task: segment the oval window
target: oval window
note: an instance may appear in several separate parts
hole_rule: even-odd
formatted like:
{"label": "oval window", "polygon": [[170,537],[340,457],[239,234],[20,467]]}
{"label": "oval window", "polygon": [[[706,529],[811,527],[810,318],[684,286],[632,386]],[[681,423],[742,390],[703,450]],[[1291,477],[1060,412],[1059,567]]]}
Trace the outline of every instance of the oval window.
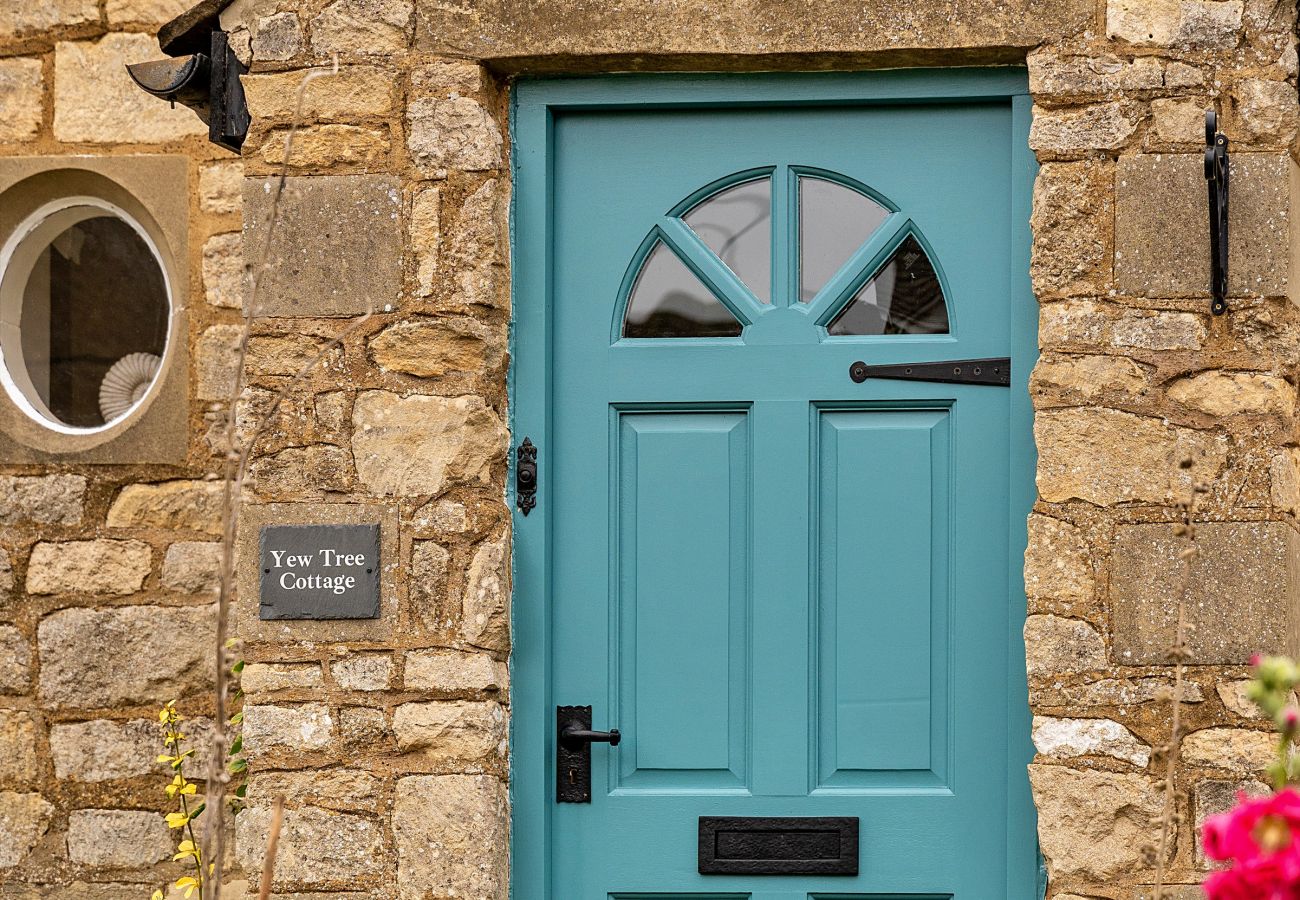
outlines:
{"label": "oval window", "polygon": [[68,433],[94,432],[118,421],[136,409],[156,382],[166,350],[172,317],[171,286],[156,246],[146,231],[123,210],[98,198],[80,197],[45,205],[18,227],[0,253],[0,376],[11,399],[29,416],[53,430]]}

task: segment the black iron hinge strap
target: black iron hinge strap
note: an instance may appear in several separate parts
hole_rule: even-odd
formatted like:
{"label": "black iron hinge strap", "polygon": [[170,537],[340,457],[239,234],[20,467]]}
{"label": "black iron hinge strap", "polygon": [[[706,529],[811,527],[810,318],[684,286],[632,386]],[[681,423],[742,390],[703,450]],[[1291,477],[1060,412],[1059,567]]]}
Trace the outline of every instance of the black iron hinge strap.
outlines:
{"label": "black iron hinge strap", "polygon": [[850,367],[850,377],[856,383],[862,383],[869,379],[882,379],[997,386],[1010,386],[1011,362],[1010,358],[984,358],[933,362],[880,365],[869,365],[862,361],[853,362]]}

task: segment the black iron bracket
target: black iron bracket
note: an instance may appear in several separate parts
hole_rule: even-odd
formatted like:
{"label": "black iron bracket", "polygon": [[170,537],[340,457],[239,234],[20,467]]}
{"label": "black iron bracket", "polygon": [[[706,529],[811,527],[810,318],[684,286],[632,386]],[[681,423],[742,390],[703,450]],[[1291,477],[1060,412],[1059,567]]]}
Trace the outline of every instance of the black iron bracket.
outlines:
{"label": "black iron bracket", "polygon": [[862,361],[852,362],[849,372],[851,379],[856,383],[862,383],[869,379],[882,379],[996,386],[1006,387],[1010,385],[1011,362],[1010,358],[985,358],[922,363],[883,365],[869,365]]}
{"label": "black iron bracket", "polygon": [[1204,166],[1208,189],[1208,197],[1212,314],[1221,315],[1226,312],[1229,256],[1229,177],[1230,173],[1227,137],[1218,131],[1216,111],[1208,110],[1205,119],[1206,142]]}
{"label": "black iron bracket", "polygon": [[515,482],[517,507],[525,517],[536,505],[536,496],[538,484],[537,448],[527,436],[516,450],[516,461]]}

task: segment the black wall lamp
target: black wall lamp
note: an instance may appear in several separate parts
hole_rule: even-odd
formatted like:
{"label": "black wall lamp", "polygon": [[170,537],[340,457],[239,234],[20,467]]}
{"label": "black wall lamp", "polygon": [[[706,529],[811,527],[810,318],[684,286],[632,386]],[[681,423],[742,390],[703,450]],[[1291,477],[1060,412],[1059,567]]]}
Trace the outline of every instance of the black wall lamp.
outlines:
{"label": "black wall lamp", "polygon": [[173,103],[179,103],[195,111],[209,127],[209,141],[238,153],[246,136],[250,121],[240,76],[248,71],[229,46],[227,34],[220,27],[219,14],[234,0],[203,0],[163,26],[158,35],[161,48],[171,58],[128,65],[127,70],[136,84],[150,94]]}
{"label": "black wall lamp", "polygon": [[1217,116],[1214,110],[1207,110],[1205,120],[1206,145],[1204,159],[1205,176],[1207,180],[1211,263],[1211,313],[1222,316],[1226,311],[1229,251],[1228,247],[1229,231],[1228,211],[1229,191],[1229,171],[1228,138],[1217,130]]}

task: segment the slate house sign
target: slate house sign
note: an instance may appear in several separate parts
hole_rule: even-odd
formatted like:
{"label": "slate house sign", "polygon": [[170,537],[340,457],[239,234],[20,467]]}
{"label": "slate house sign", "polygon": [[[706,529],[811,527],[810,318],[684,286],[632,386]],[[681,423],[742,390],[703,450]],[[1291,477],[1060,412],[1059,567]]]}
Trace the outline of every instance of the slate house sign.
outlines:
{"label": "slate house sign", "polygon": [[260,618],[264,620],[281,619],[354,619],[377,618],[379,614],[380,537],[378,524],[334,524],[330,525],[264,525],[259,534],[260,596]]}

